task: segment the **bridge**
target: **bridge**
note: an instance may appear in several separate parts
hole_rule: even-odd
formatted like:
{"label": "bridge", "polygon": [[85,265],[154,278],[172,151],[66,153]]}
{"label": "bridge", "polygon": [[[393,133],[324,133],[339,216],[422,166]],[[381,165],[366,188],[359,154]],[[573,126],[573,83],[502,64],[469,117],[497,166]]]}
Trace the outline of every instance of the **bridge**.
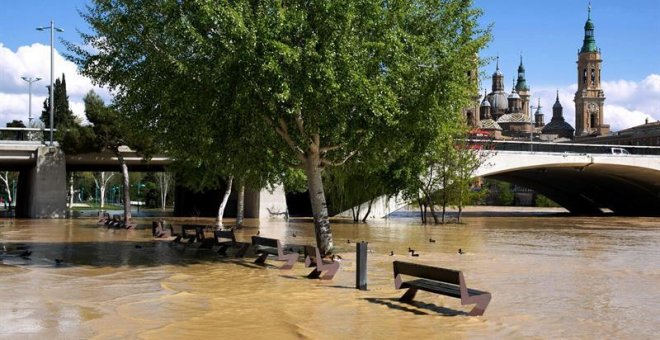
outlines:
{"label": "bridge", "polygon": [[[475,172],[475,176],[494,178],[532,189],[546,196],[573,213],[591,215],[603,213],[606,208],[618,215],[653,216],[660,215],[660,147],[596,145],[584,144],[516,142],[492,142],[493,147],[487,151],[481,151],[484,162]],[[612,148],[623,148],[631,154],[612,154]]]}
{"label": "bridge", "polygon": [[[624,146],[536,142],[488,141],[481,143],[480,155],[484,161],[475,172],[475,176],[499,179],[532,189],[548,197],[573,213],[593,215],[601,214],[608,209],[619,215],[660,216],[660,147]],[[105,153],[78,155],[64,155],[57,146],[48,146],[36,141],[5,141],[0,141],[0,170],[19,171],[19,185],[17,195],[17,216],[34,218],[51,217],[64,217],[66,210],[66,171],[118,171],[118,162],[116,156],[109,152]],[[247,199],[251,216],[268,216],[267,210],[283,211],[284,194],[281,189],[275,196],[263,190]],[[162,171],[170,161],[166,156],[155,156],[147,161],[130,149],[120,148],[130,171]],[[408,203],[395,199],[379,199],[372,208],[373,216],[385,216]],[[630,154],[611,154],[612,147],[625,148]]]}
{"label": "bridge", "polygon": [[[597,215],[610,211],[618,215],[645,216],[660,216],[660,147],[620,145],[610,145],[509,141],[477,141],[480,157],[484,161],[474,173],[475,177],[493,178],[528,188],[546,196],[574,214]],[[396,197],[392,198],[380,197],[374,203],[371,210],[374,217],[384,217],[410,203]],[[630,154],[612,154],[612,148],[625,149]],[[367,202],[361,206],[361,211],[367,211]],[[341,215],[350,216],[350,211],[344,211]]]}

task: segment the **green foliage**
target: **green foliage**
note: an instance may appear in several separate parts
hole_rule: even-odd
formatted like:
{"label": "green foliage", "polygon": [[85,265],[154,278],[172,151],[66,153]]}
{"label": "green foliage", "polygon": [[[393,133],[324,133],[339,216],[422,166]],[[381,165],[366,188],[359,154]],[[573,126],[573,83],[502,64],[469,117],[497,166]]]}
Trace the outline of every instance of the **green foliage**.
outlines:
{"label": "green foliage", "polygon": [[[353,164],[391,174],[385,185],[389,190],[403,186],[394,180],[415,178],[424,167],[416,158],[443,133],[437,127],[454,118],[473,93],[467,74],[473,67],[471,61],[488,40],[488,33],[477,26],[478,11],[467,0],[424,0],[402,1],[362,0],[226,1],[210,0],[184,1],[95,0],[83,15],[94,34],[82,34],[84,47],[67,44],[83,74],[114,90],[116,106],[128,121],[153,137],[161,149],[178,160],[183,182],[196,187],[216,186],[220,176],[234,176],[254,186],[280,181],[285,168],[294,167],[305,169],[309,186],[317,189],[314,194],[323,192],[320,175],[326,168]],[[315,219],[328,219],[323,195],[312,196]]]}
{"label": "green foliage", "polygon": [[555,202],[547,197],[541,194],[536,194],[534,202],[535,202],[535,206],[540,207],[560,207],[560,205]]}
{"label": "green foliage", "polygon": [[[53,113],[54,127],[58,129],[75,125],[76,121],[75,117],[69,106],[69,102],[67,93],[65,75],[62,73],[62,79],[56,79],[53,86],[54,88],[54,108]],[[40,120],[44,123],[44,127],[49,128],[50,126],[50,96],[44,102]]]}

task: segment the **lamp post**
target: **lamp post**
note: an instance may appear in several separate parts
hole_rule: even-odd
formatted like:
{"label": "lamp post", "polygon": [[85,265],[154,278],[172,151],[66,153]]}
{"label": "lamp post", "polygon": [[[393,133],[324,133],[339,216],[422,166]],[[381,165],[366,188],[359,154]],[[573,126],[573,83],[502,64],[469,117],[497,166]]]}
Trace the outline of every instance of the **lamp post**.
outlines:
{"label": "lamp post", "polygon": [[34,78],[32,77],[26,77],[24,76],[20,78],[29,83],[29,111],[28,124],[28,128],[31,128],[32,126],[31,122],[32,120],[31,110],[32,106],[31,97],[32,99],[32,83],[36,82],[42,79],[43,78],[38,77]]}
{"label": "lamp post", "polygon": [[46,26],[35,28],[40,31],[50,30],[50,45],[51,53],[50,57],[51,65],[49,94],[50,98],[49,123],[50,121],[50,146],[54,145],[53,144],[54,114],[54,89],[53,85],[54,71],[54,49],[53,45],[54,41],[54,31],[63,32],[63,30],[54,26],[54,22],[52,19],[50,22],[50,26]]}

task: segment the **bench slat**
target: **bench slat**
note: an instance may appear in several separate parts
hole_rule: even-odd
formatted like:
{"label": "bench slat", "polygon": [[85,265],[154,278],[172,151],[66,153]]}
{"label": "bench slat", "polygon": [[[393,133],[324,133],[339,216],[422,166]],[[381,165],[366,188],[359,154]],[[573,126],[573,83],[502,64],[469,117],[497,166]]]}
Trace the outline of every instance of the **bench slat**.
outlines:
{"label": "bench slat", "polygon": [[398,274],[413,276],[432,280],[445,282],[460,285],[460,281],[459,277],[460,271],[413,263],[408,262],[394,261],[393,265],[394,267],[394,277]]}

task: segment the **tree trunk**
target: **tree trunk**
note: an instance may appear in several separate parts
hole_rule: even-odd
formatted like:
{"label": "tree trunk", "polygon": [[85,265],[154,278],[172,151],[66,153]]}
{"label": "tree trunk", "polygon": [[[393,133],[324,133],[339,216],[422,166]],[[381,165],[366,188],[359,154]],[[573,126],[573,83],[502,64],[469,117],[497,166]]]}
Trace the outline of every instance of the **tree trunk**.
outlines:
{"label": "tree trunk", "polygon": [[313,215],[317,245],[322,255],[329,254],[334,248],[326,201],[322,179],[322,170],[319,166],[319,157],[318,150],[312,151],[311,147],[306,154],[305,171],[307,176],[309,193]]}
{"label": "tree trunk", "polygon": [[446,203],[443,203],[442,208],[442,224],[445,224],[446,208]]}
{"label": "tree trunk", "polygon": [[462,205],[459,205],[458,209],[457,218],[457,223],[461,223],[462,211]]}
{"label": "tree trunk", "polygon": [[74,195],[74,182],[73,173],[70,173],[69,180],[69,186],[70,184],[69,191],[69,209],[72,209],[73,207]]}
{"label": "tree trunk", "polygon": [[244,208],[245,190],[245,186],[242,180],[241,180],[238,188],[237,197],[237,204],[236,221],[236,225],[238,226],[242,226],[244,217]]}
{"label": "tree trunk", "polygon": [[130,191],[129,174],[127,165],[122,155],[118,150],[114,150],[116,155],[117,156],[121,166],[123,183],[124,210],[124,224],[129,225],[131,218]]}
{"label": "tree trunk", "polygon": [[223,197],[218,210],[217,218],[216,223],[217,221],[217,226],[220,227],[224,224],[222,222],[223,220],[224,212],[231,192],[233,180],[233,176],[229,176],[227,180],[226,187],[226,189],[223,195]]}
{"label": "tree trunk", "polygon": [[363,223],[366,223],[367,218],[368,218],[372,208],[372,206],[374,199],[371,199],[368,204],[368,208],[366,213],[363,219],[362,220]]}

